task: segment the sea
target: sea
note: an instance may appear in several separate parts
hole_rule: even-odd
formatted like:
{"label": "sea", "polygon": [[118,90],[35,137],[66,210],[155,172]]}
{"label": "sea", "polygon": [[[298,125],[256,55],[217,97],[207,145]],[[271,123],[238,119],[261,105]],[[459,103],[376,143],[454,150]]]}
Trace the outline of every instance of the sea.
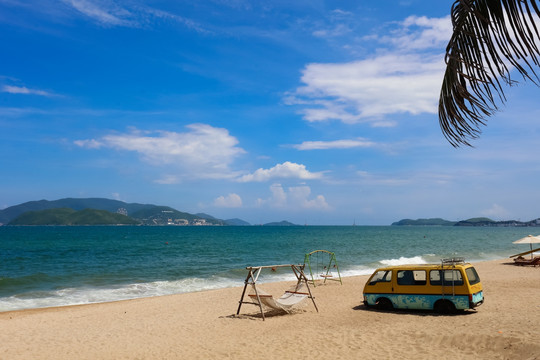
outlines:
{"label": "sea", "polygon": [[[334,254],[337,267],[331,264],[331,275],[345,279],[350,276],[371,274],[376,268],[386,265],[403,264],[439,263],[442,258],[461,257],[470,262],[474,262],[506,258],[510,255],[528,250],[528,246],[512,244],[515,240],[534,232],[535,228],[504,227],[366,226],[301,226],[281,227],[259,226],[7,226],[0,226],[0,312],[16,310],[95,303],[243,286],[247,273],[246,267],[305,263],[307,254],[317,250],[325,250]],[[330,258],[324,258],[325,252],[316,252],[308,258],[307,276],[317,278]],[[266,271],[261,274],[260,282],[272,282],[296,279],[290,268],[277,268],[276,271]]]}

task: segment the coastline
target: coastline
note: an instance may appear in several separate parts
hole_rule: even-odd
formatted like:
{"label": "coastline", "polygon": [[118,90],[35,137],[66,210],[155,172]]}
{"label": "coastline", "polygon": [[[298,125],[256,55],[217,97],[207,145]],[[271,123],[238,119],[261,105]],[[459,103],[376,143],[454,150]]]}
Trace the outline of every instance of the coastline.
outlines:
{"label": "coastline", "polygon": [[[303,306],[292,314],[267,315],[263,322],[256,306],[244,304],[239,316],[235,316],[243,285],[238,287],[105,303],[13,311],[0,313],[0,359],[153,359],[174,358],[213,359],[217,358],[250,359],[272,356],[285,359],[300,357],[346,359],[360,358],[375,359],[399,357],[405,359],[430,359],[436,357],[442,359],[539,359],[538,324],[540,317],[540,268],[510,266],[510,259],[474,263],[483,283],[486,300],[477,310],[449,316],[443,316],[428,312],[383,312],[366,309],[362,304],[362,288],[368,276],[344,277],[343,285],[333,282],[311,288],[319,309],[318,314],[309,300],[303,302]],[[264,290],[272,294],[281,294],[291,282],[264,283]]]}

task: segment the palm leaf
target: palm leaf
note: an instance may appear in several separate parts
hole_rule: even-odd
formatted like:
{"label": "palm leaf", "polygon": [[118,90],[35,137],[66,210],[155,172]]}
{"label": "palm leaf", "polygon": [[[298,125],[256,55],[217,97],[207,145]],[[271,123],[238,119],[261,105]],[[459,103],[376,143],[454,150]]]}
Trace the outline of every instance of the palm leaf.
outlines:
{"label": "palm leaf", "polygon": [[540,42],[540,37],[536,22],[540,20],[540,11],[536,0],[456,0],[452,6],[451,15],[453,27],[453,34],[446,49],[445,61],[447,65],[443,80],[439,101],[439,122],[445,138],[455,147],[462,145],[472,146],[469,141],[478,137],[481,132],[480,127],[486,124],[487,118],[495,113],[506,100],[503,89],[504,85],[513,85],[516,81],[511,78],[511,70],[515,70],[523,77],[537,84],[538,77],[533,69],[539,65],[540,52],[538,46]]}

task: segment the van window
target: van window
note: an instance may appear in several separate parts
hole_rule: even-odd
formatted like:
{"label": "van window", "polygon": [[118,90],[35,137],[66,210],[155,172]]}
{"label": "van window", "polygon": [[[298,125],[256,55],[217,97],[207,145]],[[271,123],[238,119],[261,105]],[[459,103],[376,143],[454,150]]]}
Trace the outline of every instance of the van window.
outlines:
{"label": "van window", "polygon": [[[430,273],[430,281],[431,285],[458,286],[463,285],[463,280],[461,272],[458,270],[431,270]],[[442,282],[441,280],[442,277]]]}
{"label": "van window", "polygon": [[426,272],[423,270],[402,270],[397,272],[397,281],[398,285],[426,285]]}
{"label": "van window", "polygon": [[386,270],[388,271],[377,271],[372,277],[369,283],[371,285],[373,285],[379,282],[390,282],[391,280],[392,275],[392,271]]}
{"label": "van window", "polygon": [[470,286],[476,284],[480,282],[480,279],[474,267],[470,267],[465,270]]}

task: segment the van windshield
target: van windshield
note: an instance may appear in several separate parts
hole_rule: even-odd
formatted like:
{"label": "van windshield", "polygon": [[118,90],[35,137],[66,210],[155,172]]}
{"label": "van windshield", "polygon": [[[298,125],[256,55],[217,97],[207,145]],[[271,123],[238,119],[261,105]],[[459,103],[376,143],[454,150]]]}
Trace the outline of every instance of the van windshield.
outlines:
{"label": "van windshield", "polygon": [[369,284],[372,285],[373,285],[379,282],[390,282],[392,273],[392,272],[388,270],[386,271],[378,271],[374,274],[370,280]]}
{"label": "van windshield", "polygon": [[474,267],[470,267],[465,270],[466,274],[468,278],[469,284],[472,285],[476,284],[480,282],[480,279]]}

